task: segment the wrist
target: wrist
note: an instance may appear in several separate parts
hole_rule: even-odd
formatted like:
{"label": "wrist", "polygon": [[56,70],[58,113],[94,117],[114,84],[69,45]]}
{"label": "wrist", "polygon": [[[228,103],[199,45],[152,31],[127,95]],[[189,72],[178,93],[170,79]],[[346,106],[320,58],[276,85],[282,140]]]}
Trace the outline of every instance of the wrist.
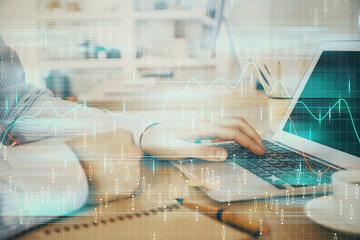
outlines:
{"label": "wrist", "polygon": [[139,138],[139,144],[140,148],[144,151],[142,144],[142,141],[143,137],[146,132],[147,131],[151,128],[157,126],[161,124],[161,122],[157,122],[155,123],[154,123],[146,127],[141,134]]}

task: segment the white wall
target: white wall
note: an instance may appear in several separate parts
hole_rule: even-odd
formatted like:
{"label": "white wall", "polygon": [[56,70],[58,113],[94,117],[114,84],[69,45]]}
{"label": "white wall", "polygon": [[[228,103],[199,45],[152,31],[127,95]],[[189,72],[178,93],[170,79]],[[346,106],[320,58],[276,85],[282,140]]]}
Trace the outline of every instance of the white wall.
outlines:
{"label": "white wall", "polygon": [[[355,21],[359,6],[359,0],[243,0],[227,0],[226,15],[232,28],[234,41],[239,55],[243,56],[260,57],[265,54],[270,55],[272,49],[276,49],[275,56],[311,56],[319,43],[325,40],[338,40],[359,39],[360,35]],[[37,8],[38,0],[0,0],[0,33],[8,44],[15,48],[22,60],[28,74],[28,81],[40,85],[44,84],[35,70],[29,67],[32,60],[28,45],[35,45],[34,52],[39,41],[39,32],[37,20]],[[220,33],[218,47],[219,51],[229,51],[227,34],[223,27]],[[145,38],[155,29],[149,28],[147,32],[143,33]],[[296,85],[296,81],[292,80],[288,84],[290,88]],[[318,23],[314,26],[315,10],[317,15]],[[324,6],[325,1],[327,5],[327,11],[325,15]],[[85,0],[80,2],[85,5],[89,3]],[[161,48],[163,44],[155,44]],[[163,36],[168,36],[160,31]],[[169,34],[173,35],[172,29]],[[162,29],[168,29],[168,27],[163,27]],[[267,53],[266,48],[270,49]]]}
{"label": "white wall", "polygon": [[[227,0],[227,15],[241,26],[258,25],[266,25],[273,24],[277,25],[304,26],[309,26],[313,25],[314,15],[317,11],[319,24],[329,26],[341,24],[342,27],[346,25],[351,25],[351,21],[355,19],[355,14],[359,5],[359,0],[254,0],[250,1],[246,0]],[[233,3],[231,7],[231,2]]]}
{"label": "white wall", "polygon": [[[15,50],[19,56],[26,71],[27,81],[43,88],[45,85],[37,70],[32,68],[28,67],[33,61],[38,58],[36,46],[38,42],[38,25],[36,21],[37,12],[36,9],[37,0],[14,0],[8,1],[4,0],[0,0],[0,32],[5,42]],[[33,46],[31,54],[30,52],[30,46]]]}
{"label": "white wall", "polygon": [[[357,17],[359,6],[359,0],[259,0],[251,0],[253,1],[242,0],[238,1],[234,0],[232,8],[230,0],[227,3],[226,15],[233,31],[233,38],[237,49],[238,57],[246,61],[250,58],[254,59],[271,58],[275,62],[279,61],[288,62],[292,61],[295,63],[304,61],[306,66],[321,42],[329,40],[360,40],[360,35],[357,21]],[[298,68],[304,66],[296,66],[296,64],[287,64],[288,66],[282,70],[290,73],[294,73],[294,77],[289,76],[284,80],[289,89],[293,89],[301,78],[295,76],[300,74]],[[324,12],[324,6],[328,7]],[[222,41],[226,43],[226,39]]]}

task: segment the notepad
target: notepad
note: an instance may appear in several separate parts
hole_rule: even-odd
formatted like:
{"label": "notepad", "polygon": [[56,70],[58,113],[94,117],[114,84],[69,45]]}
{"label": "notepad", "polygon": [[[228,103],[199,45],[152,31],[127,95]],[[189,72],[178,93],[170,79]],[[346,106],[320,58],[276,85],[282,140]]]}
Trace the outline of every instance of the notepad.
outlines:
{"label": "notepad", "polygon": [[167,205],[163,207],[141,211],[132,211],[129,207],[131,200],[125,200],[114,203],[112,207],[106,207],[103,205],[93,208],[88,216],[83,216],[69,217],[61,221],[40,227],[20,237],[19,239],[63,239],[67,240],[78,239],[97,239],[108,240],[106,239],[157,240],[169,239],[176,240],[187,240],[194,239],[199,240],[204,239],[251,239],[248,235],[207,216],[190,210],[176,203]]}

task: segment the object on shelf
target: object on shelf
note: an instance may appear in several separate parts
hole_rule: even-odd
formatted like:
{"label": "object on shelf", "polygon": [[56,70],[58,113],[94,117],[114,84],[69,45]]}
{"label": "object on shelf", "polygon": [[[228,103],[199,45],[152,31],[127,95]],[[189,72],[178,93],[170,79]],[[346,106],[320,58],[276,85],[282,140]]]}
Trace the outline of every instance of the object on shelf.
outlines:
{"label": "object on shelf", "polygon": [[217,3],[217,1],[215,0],[209,0],[207,3],[207,11],[206,9],[207,14],[209,17],[214,19],[216,15]]}
{"label": "object on shelf", "polygon": [[82,54],[85,59],[89,59],[90,57],[90,43],[89,41],[85,41],[84,43],[79,44],[81,54]]}
{"label": "object on shelf", "polygon": [[173,78],[174,76],[174,74],[172,70],[171,72],[167,73],[163,73],[157,74],[159,73],[151,74],[146,74],[141,77],[145,78],[154,78],[152,77],[159,78]]}
{"label": "object on shelf", "polygon": [[137,0],[134,2],[135,8],[138,11],[146,11],[157,10],[178,9],[192,9],[199,8],[200,4],[200,0]]}
{"label": "object on shelf", "polygon": [[94,51],[94,58],[102,59],[106,59],[107,57],[106,48],[102,46],[95,46]]}
{"label": "object on shelf", "polygon": [[51,11],[56,10],[60,10],[71,12],[77,12],[81,11],[81,9],[77,1],[73,0],[67,2],[63,1],[55,0],[49,0],[44,3],[44,7]]}
{"label": "object on shelf", "polygon": [[74,1],[69,2],[71,1],[69,1],[67,4],[67,11],[72,12],[77,12],[81,11],[80,7],[78,3]]}
{"label": "object on shelf", "polygon": [[121,53],[119,49],[113,48],[109,48],[99,45],[94,44],[87,40],[83,43],[79,44],[81,55],[86,59],[114,59],[121,58]]}
{"label": "object on shelf", "polygon": [[117,59],[121,58],[121,54],[119,49],[111,48],[112,49],[108,49],[107,52],[107,58],[110,59]]}
{"label": "object on shelf", "polygon": [[51,90],[54,93],[55,97],[59,97],[63,99],[67,99],[71,97],[71,91],[70,78],[65,74],[60,71],[56,70],[51,70],[49,76],[45,78],[47,88]]}
{"label": "object on shelf", "polygon": [[138,47],[136,53],[136,57],[137,59],[142,58],[143,54],[143,48],[142,47]]}
{"label": "object on shelf", "polygon": [[154,9],[157,10],[165,10],[169,8],[168,3],[164,1],[158,1],[154,2]]}
{"label": "object on shelf", "polygon": [[60,4],[58,0],[51,0],[53,1],[49,1],[46,5],[46,6],[49,10],[58,9],[60,8]]}
{"label": "object on shelf", "polygon": [[191,4],[195,4],[194,3],[196,4],[196,1],[184,0],[175,0],[174,3],[174,4],[171,8],[187,9],[190,9],[191,8]]}

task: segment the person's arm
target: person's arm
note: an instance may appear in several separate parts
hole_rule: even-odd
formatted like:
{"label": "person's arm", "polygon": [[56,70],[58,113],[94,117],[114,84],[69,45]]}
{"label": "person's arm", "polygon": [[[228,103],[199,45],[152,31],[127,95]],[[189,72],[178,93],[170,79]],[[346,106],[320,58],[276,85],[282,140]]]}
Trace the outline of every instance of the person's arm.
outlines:
{"label": "person's arm", "polygon": [[114,131],[102,133],[96,136],[90,135],[84,143],[83,137],[77,137],[67,140],[66,144],[71,147],[81,161],[80,161],[87,174],[90,191],[90,195],[89,199],[90,203],[96,203],[121,199],[131,196],[139,187],[142,167],[140,163],[143,156],[142,150],[134,143],[134,139],[132,133],[123,129],[118,129]]}
{"label": "person's arm", "polygon": [[[88,185],[85,175],[77,158],[69,147],[65,144],[60,145],[47,142],[22,145],[32,140],[28,136],[36,136],[36,133],[32,133],[33,129],[24,125],[18,126],[16,121],[31,112],[37,101],[43,97],[52,97],[51,92],[45,89],[39,89],[25,82],[25,76],[24,71],[17,55],[12,49],[5,45],[0,36],[0,140],[5,145],[0,145],[0,177],[1,185],[0,210],[0,238],[9,238],[20,232],[58,216],[65,215],[80,208],[86,201],[88,194]],[[7,146],[14,140],[21,144],[13,148]],[[80,169],[80,173],[67,171],[69,169]],[[41,126],[42,122],[37,122],[36,126]],[[66,167],[64,167],[64,159],[66,159]]]}
{"label": "person's arm", "polygon": [[[87,107],[82,104],[77,104],[53,97],[50,93],[40,95],[31,103],[31,107],[27,108],[20,114],[9,124],[7,129],[10,134],[16,137],[22,143],[37,141],[45,139],[50,139],[58,141],[66,141],[72,138],[81,136],[85,138],[91,135],[96,135],[107,132],[111,132],[121,128],[130,131],[134,136],[136,144],[138,144],[138,139],[144,128],[148,125],[148,121],[142,118],[127,118],[120,114],[112,113],[102,110]],[[22,100],[18,100],[23,104]]]}
{"label": "person's arm", "polygon": [[[1,191],[0,204],[0,233],[1,239],[9,238],[21,232],[39,224],[44,223],[59,216],[70,215],[84,205],[87,200],[88,192],[88,186],[86,176],[83,171],[78,171],[81,167],[80,163],[72,150],[64,143],[58,143],[43,141],[24,145],[23,147],[17,146],[7,149],[5,156],[3,151],[0,152],[1,163],[0,168]],[[6,160],[2,159],[6,156]]]}
{"label": "person's arm", "polygon": [[254,153],[260,155],[265,154],[265,148],[261,138],[254,128],[250,126],[244,118],[240,117],[223,117],[212,122],[202,121],[185,121],[159,124],[151,127],[145,130],[140,142],[142,150],[160,159],[173,160],[179,160],[189,158],[197,158],[209,161],[225,161],[229,155],[223,148],[207,145],[194,143],[187,140],[202,139],[216,139],[222,141],[234,141],[247,148]]}
{"label": "person's arm", "polygon": [[149,124],[147,120],[141,117],[133,118],[96,109],[63,100],[59,98],[55,98],[51,91],[45,89],[41,89],[25,82],[25,73],[17,54],[14,50],[5,45],[0,36],[0,139],[2,144],[9,145],[12,141],[10,136],[16,137],[19,142],[26,143],[51,138],[64,141],[77,136],[89,135],[112,131],[120,128],[128,130],[134,135],[135,141],[138,144],[139,137],[144,128]]}
{"label": "person's arm", "polygon": [[[58,159],[52,159],[55,166],[65,162],[68,173],[67,181],[79,175],[86,176],[86,181],[72,182],[69,186],[76,184],[86,190],[77,195],[77,203],[81,203],[80,199],[88,194],[87,188],[89,183],[91,194],[90,201],[98,201],[102,199],[114,200],[128,196],[134,192],[138,186],[136,180],[140,170],[140,161],[143,153],[136,145],[140,135],[147,124],[146,120],[139,118],[126,118],[126,116],[111,113],[55,98],[50,90],[37,88],[30,84],[26,84],[24,71],[17,55],[13,50],[1,43],[0,38],[0,54],[2,58],[0,73],[0,123],[1,127],[0,132],[1,141],[4,145],[8,145],[14,140],[21,145],[27,147],[29,143],[47,139],[47,143],[54,144],[65,141],[77,156],[80,162],[67,161],[62,158]],[[0,213],[4,222],[3,227],[9,227],[5,219],[11,218],[8,210],[13,213],[20,210],[8,206],[11,201],[5,194],[3,200],[0,205],[4,205]],[[21,174],[19,168],[15,167],[10,171],[1,173],[0,177],[7,180],[11,174],[17,173]],[[43,184],[41,179],[35,183],[31,177],[28,182],[36,186]],[[21,197],[28,192],[22,188],[21,184],[17,184],[18,191],[23,193]],[[50,172],[39,170],[37,175],[50,174]],[[24,229],[25,225],[13,230],[15,232]],[[28,173],[25,169],[21,169],[25,178]],[[103,162],[106,157],[109,163],[105,167]],[[27,219],[36,217],[36,213]],[[10,149],[3,148],[4,153]]]}

